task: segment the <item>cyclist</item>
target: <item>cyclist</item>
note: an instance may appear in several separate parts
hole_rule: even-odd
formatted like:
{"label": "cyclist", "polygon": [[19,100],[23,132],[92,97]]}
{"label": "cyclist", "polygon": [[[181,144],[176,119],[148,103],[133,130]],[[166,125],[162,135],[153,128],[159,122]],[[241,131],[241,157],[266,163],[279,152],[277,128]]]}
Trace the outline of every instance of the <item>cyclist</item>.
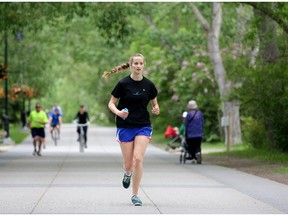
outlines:
{"label": "cyclist", "polygon": [[[77,121],[78,124],[86,124],[90,121],[88,112],[85,109],[84,105],[81,105],[79,110],[74,118],[74,121]],[[87,148],[87,135],[88,125],[84,126],[81,127],[83,127],[84,135],[85,144],[85,148]],[[77,141],[79,141],[80,137],[80,126],[77,126],[77,129],[78,137]]]}
{"label": "cyclist", "polygon": [[[42,156],[41,153],[41,147],[42,145],[45,141],[45,132],[44,127],[47,122],[48,124],[48,121],[46,113],[43,110],[42,112],[42,107],[40,103],[37,103],[35,108],[37,109],[33,111],[29,114],[28,120],[29,124],[29,125],[31,129],[31,133],[33,138],[34,151],[33,153],[34,157],[37,153],[38,156]],[[39,139],[38,152],[37,149],[37,140]]]}
{"label": "cyclist", "polygon": [[60,126],[62,123],[62,116],[59,111],[60,110],[56,108],[55,110],[54,108],[54,112],[51,113],[49,117],[50,132],[52,137],[53,137],[53,129],[56,128],[58,132],[58,137],[60,140]]}
{"label": "cyclist", "polygon": [[56,109],[58,109],[60,114],[63,116],[63,112],[61,106],[57,105],[59,104],[57,103],[56,102],[52,108],[52,112]]}

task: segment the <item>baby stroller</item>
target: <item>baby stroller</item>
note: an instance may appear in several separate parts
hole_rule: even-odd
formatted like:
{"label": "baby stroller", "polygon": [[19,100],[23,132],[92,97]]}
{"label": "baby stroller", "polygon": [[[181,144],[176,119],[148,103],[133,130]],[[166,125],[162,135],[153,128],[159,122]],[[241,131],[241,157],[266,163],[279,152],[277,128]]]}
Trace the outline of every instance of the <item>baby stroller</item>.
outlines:
{"label": "baby stroller", "polygon": [[179,157],[180,163],[186,164],[186,160],[191,160],[192,163],[195,159],[197,163],[197,164],[201,164],[202,162],[202,158],[201,153],[197,153],[196,155],[196,159],[195,157],[192,157],[192,155],[189,151],[189,148],[187,144],[185,139],[183,138],[182,140],[180,150],[181,148],[180,159]]}
{"label": "baby stroller", "polygon": [[171,149],[175,149],[181,147],[181,144],[182,138],[179,134],[178,129],[177,127],[173,128],[172,126],[168,125],[167,127],[164,135],[166,139],[171,139],[168,142],[166,147],[165,150],[168,151]]}

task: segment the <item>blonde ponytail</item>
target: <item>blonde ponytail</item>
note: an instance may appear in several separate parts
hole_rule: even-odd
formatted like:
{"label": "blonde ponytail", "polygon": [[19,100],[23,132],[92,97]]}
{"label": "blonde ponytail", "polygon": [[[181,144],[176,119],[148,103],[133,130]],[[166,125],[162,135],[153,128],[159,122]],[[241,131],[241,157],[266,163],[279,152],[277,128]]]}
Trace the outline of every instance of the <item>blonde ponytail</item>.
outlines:
{"label": "blonde ponytail", "polygon": [[104,78],[108,78],[111,74],[120,72],[125,70],[130,67],[130,65],[127,61],[127,63],[125,63],[119,66],[114,67],[111,71],[107,72],[104,72],[102,76]]}
{"label": "blonde ponytail", "polygon": [[142,54],[138,53],[136,54],[131,57],[130,56],[129,62],[123,64],[119,66],[114,67],[111,71],[107,72],[104,72],[102,76],[103,78],[107,78],[112,74],[120,72],[125,70],[128,69],[133,62],[133,58],[135,57],[139,57],[143,58],[144,62],[145,65],[145,58]]}

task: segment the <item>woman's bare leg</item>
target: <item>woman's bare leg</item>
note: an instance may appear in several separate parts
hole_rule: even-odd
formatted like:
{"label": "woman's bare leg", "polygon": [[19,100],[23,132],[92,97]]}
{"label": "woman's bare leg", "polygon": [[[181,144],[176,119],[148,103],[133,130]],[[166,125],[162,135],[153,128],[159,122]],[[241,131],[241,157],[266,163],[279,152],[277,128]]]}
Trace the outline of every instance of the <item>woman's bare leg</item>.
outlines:
{"label": "woman's bare leg", "polygon": [[134,142],[133,162],[134,166],[132,179],[133,185],[132,194],[137,196],[139,189],[142,176],[143,168],[143,161],[145,152],[147,147],[150,140],[145,136],[136,136]]}
{"label": "woman's bare leg", "polygon": [[133,167],[133,156],[134,146],[134,142],[121,142],[120,145],[122,153],[123,161],[123,168],[126,172],[127,175],[130,175],[132,171]]}

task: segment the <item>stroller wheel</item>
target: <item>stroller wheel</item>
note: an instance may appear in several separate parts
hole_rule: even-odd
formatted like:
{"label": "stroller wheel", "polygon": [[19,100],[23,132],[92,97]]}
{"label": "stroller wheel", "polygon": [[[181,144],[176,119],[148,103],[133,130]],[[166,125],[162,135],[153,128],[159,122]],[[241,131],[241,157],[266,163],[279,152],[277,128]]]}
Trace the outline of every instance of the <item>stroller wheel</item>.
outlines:
{"label": "stroller wheel", "polygon": [[181,153],[180,155],[180,159],[179,157],[180,163],[181,165],[183,160],[183,155]]}
{"label": "stroller wheel", "polygon": [[183,158],[183,163],[185,164],[186,163],[186,159],[187,153],[185,151]]}
{"label": "stroller wheel", "polygon": [[196,158],[197,164],[201,164],[202,162],[202,156],[200,152],[199,152],[196,154]]}

